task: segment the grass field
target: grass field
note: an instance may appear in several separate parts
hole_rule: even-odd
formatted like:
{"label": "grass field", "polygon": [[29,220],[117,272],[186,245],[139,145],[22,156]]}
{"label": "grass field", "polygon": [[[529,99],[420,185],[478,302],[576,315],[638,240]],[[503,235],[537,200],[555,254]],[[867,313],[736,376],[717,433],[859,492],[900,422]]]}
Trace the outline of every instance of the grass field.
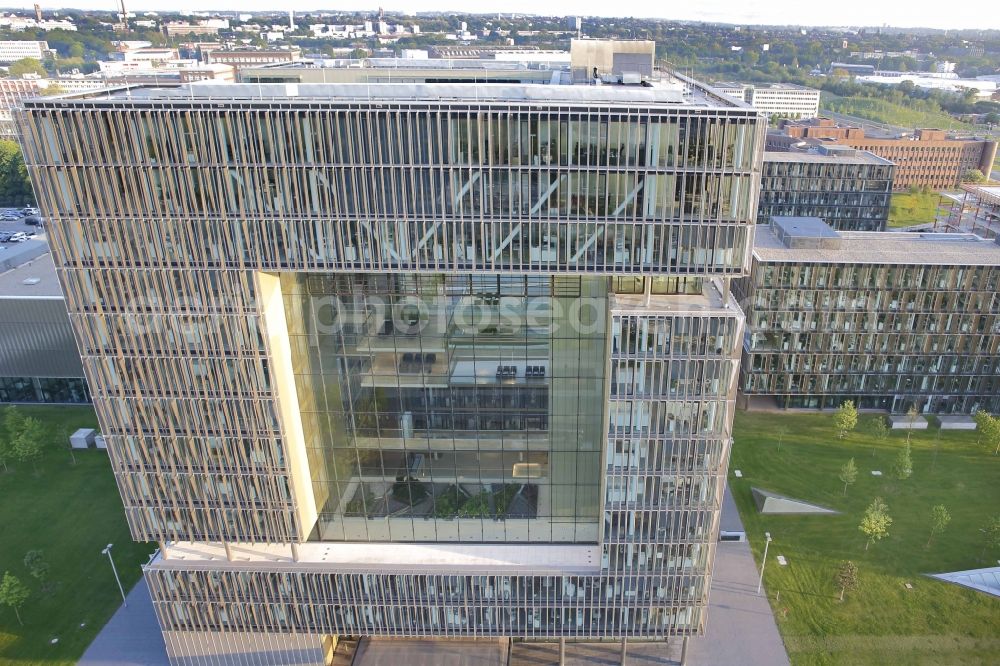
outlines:
{"label": "grass field", "polygon": [[861,97],[840,97],[823,92],[822,101],[822,108],[839,113],[856,116],[876,122],[908,128],[974,129],[973,125],[959,121],[946,112],[933,112],[917,110],[904,106],[873,98]]}
{"label": "grass field", "polygon": [[888,224],[888,228],[900,228],[934,222],[941,196],[936,192],[920,193],[901,192],[892,194]]}
{"label": "grass field", "polygon": [[[923,574],[976,568],[996,563],[1000,552],[984,553],[981,529],[992,514],[1000,513],[1000,458],[976,444],[975,433],[933,430],[913,434],[913,475],[903,482],[890,477],[891,466],[907,435],[895,432],[880,446],[864,432],[872,416],[863,416],[857,431],[844,440],[837,440],[830,414],[787,415],[738,412],[729,480],[759,566],[766,530],[773,535],[764,576],[768,594],[793,664],[995,664],[1000,653],[1000,599],[927,578]],[[843,513],[833,516],[759,515],[752,503],[751,485],[821,504]],[[858,528],[863,511],[875,496],[884,497],[894,521],[887,538],[865,551],[865,538]],[[859,566],[860,587],[840,603],[834,577],[841,561],[851,559]],[[946,531],[927,546],[931,506],[944,503],[953,518]],[[841,466],[853,457],[860,473],[845,498],[837,476]],[[774,436],[778,425],[788,429],[779,453]],[[777,555],[787,558],[788,566],[777,566]],[[737,480],[731,471],[740,468],[744,477]],[[870,470],[882,470],[886,476],[873,477]]]}
{"label": "grass field", "polygon": [[[153,546],[132,543],[106,451],[88,450],[76,453],[77,465],[71,465],[68,450],[56,447],[55,434],[62,425],[72,429],[96,426],[95,414],[90,407],[19,406],[23,414],[38,417],[48,429],[51,445],[36,477],[29,464],[12,463],[9,473],[0,472],[0,573],[11,571],[31,588],[32,595],[21,610],[24,626],[19,626],[12,609],[0,606],[0,664],[35,665],[74,664],[121,602],[107,557],[100,552],[108,542],[114,544],[113,552],[123,584],[129,589],[141,576],[139,565],[145,562]],[[39,583],[28,574],[22,560],[29,549],[41,549],[51,568],[49,578],[54,589],[44,594]],[[56,637],[58,644],[49,644]]]}

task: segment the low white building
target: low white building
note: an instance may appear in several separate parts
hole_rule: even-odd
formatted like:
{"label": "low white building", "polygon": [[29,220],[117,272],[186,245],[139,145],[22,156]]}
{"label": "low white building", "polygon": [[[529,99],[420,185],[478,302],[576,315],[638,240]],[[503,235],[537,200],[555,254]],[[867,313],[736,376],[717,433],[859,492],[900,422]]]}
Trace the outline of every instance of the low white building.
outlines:
{"label": "low white building", "polygon": [[41,60],[49,50],[47,42],[43,41],[13,40],[4,40],[0,42],[0,63],[11,63],[24,58],[33,58]]}
{"label": "low white building", "polygon": [[721,93],[741,100],[760,110],[783,118],[798,119],[814,118],[818,115],[820,96],[819,90],[788,83],[752,84],[724,82],[713,84],[713,88]]}

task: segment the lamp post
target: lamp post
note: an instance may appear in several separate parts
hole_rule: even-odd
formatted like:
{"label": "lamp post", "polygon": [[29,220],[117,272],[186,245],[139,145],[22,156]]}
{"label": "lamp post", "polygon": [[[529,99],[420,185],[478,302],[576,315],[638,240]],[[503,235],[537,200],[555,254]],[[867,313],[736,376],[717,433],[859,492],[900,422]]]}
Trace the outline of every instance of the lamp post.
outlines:
{"label": "lamp post", "polygon": [[114,544],[109,543],[100,553],[107,555],[119,590],[123,601],[123,605],[127,608],[127,603],[126,596],[124,591],[114,562],[111,554],[111,550]]}
{"label": "lamp post", "polygon": [[767,554],[769,545],[772,540],[771,536],[769,532],[765,532],[766,541],[765,545],[765,549],[762,561],[757,590],[758,595],[760,593],[762,585],[762,581],[764,573],[764,569],[766,565]]}

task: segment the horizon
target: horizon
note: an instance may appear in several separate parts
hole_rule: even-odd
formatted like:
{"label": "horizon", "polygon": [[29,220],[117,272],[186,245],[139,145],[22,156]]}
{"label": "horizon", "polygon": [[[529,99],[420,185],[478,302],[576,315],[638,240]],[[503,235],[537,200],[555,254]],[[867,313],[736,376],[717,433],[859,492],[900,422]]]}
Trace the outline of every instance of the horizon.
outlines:
{"label": "horizon", "polygon": [[[678,9],[670,16],[645,14],[650,8],[647,3],[631,0],[614,5],[621,9],[613,14],[601,12],[605,5],[589,0],[570,2],[558,0],[548,5],[553,10],[538,14],[535,4],[524,0],[510,0],[500,3],[483,3],[477,11],[459,10],[436,0],[411,0],[407,2],[381,4],[382,9],[391,14],[436,13],[464,16],[489,16],[497,13],[547,17],[576,16],[588,18],[650,20],[705,23],[736,26],[845,29],[877,28],[914,29],[946,31],[951,30],[992,31],[1000,30],[1000,17],[993,26],[982,26],[982,16],[996,15],[995,4],[986,0],[973,0],[953,15],[942,14],[934,18],[935,26],[918,23],[928,20],[925,14],[910,11],[912,6],[902,0],[890,0],[873,10],[870,4],[857,0],[848,0],[840,5],[837,14],[845,16],[864,17],[869,20],[855,23],[825,22],[829,17],[827,8],[806,6],[789,0],[770,2],[755,0],[735,5],[724,0],[708,0],[695,7]],[[261,13],[284,13],[287,9],[278,9],[262,0],[222,1],[212,8],[186,7],[154,1],[147,4],[127,7],[130,13],[140,14],[148,11],[166,13],[199,12]],[[118,9],[108,0],[72,0],[57,7],[42,6],[43,12],[74,11],[101,11],[112,13]],[[378,12],[379,5],[344,8],[315,6],[289,7],[292,11],[310,13],[316,12],[343,13]],[[4,7],[5,11],[33,12],[33,1]],[[946,17],[968,22],[941,23]],[[916,21],[905,21],[905,16],[917,16]]]}

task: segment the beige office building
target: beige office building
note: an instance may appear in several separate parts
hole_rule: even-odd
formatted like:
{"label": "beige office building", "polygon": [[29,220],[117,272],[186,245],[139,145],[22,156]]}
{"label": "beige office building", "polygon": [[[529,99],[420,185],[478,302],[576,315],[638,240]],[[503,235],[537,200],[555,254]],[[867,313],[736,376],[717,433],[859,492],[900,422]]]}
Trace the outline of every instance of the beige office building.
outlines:
{"label": "beige office building", "polygon": [[145,573],[173,663],[323,663],[336,636],[429,636],[665,640],[703,634],[729,445],[744,319],[728,287],[749,269],[764,132],[761,114],[688,80],[662,74],[644,85],[306,84],[203,85],[29,101],[20,117],[30,171],[50,224],[55,259],[134,538],[161,543]]}

